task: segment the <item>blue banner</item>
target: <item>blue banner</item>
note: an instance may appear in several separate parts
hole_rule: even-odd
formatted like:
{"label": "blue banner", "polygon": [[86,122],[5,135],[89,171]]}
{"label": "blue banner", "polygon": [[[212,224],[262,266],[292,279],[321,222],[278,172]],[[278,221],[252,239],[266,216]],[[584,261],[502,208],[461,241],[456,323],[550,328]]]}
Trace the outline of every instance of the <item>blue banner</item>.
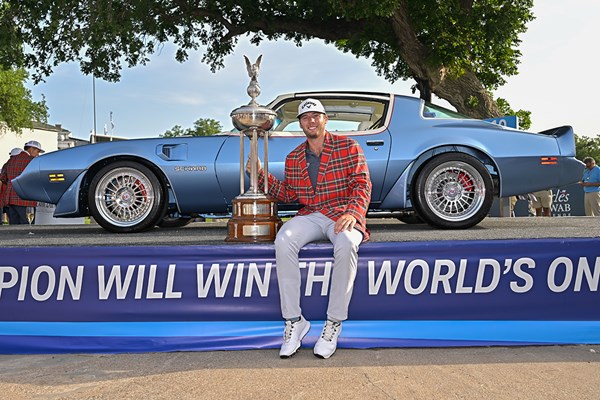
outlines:
{"label": "blue banner", "polygon": [[[551,215],[554,217],[580,216],[585,216],[584,203],[584,193],[580,184],[573,184],[558,188],[551,188],[552,194]],[[535,210],[532,210],[531,203],[525,195],[516,202],[514,209],[514,217],[527,217],[535,214]],[[491,216],[497,217],[501,216],[499,199],[495,197],[490,213]],[[509,213],[508,204],[510,204],[510,198],[503,198],[503,205],[507,207],[505,211],[508,214]]]}
{"label": "blue banner", "polygon": [[[59,352],[119,352],[233,349],[279,347],[282,328],[273,245],[223,245],[219,246],[8,248],[3,250],[0,266],[0,353]],[[519,240],[364,243],[359,250],[359,267],[349,314],[340,342],[340,347],[508,345],[568,343],[600,343],[600,315],[598,287],[600,279],[600,239]],[[304,346],[315,342],[325,317],[333,259],[331,244],[312,244],[302,249],[300,256],[303,313],[314,325]]]}

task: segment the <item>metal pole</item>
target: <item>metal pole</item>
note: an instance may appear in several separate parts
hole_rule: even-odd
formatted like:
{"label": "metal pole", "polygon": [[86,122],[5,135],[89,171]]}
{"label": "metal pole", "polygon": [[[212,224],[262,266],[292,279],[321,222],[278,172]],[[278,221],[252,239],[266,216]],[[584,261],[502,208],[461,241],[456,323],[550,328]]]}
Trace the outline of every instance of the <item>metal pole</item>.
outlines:
{"label": "metal pole", "polygon": [[250,152],[251,168],[251,185],[249,189],[249,193],[256,194],[258,193],[258,147],[258,133],[256,128],[252,128],[251,148]]}
{"label": "metal pole", "polygon": [[96,135],[97,131],[96,128],[96,103],[95,82],[95,75],[94,73],[92,74],[93,80],[93,128],[92,143],[96,143]]}
{"label": "metal pole", "polygon": [[264,156],[263,154],[264,162],[263,170],[264,172],[264,195],[268,194],[268,133],[267,131],[263,131],[264,149]]}
{"label": "metal pole", "polygon": [[240,137],[240,195],[244,194],[244,190],[245,182],[244,184],[245,174],[245,169],[244,148],[244,136],[245,136],[244,132],[240,131],[239,133]]}

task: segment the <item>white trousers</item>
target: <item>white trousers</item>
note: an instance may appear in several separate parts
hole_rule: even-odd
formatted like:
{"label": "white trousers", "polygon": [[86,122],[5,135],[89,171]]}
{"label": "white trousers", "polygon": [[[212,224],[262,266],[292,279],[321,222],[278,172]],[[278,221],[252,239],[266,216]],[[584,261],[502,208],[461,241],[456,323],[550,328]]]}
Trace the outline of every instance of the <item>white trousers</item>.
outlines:
{"label": "white trousers", "polygon": [[334,260],[330,283],[329,298],[327,313],[327,318],[339,322],[346,320],[348,316],[348,309],[353,290],[357,269],[358,256],[357,254],[359,246],[363,239],[362,233],[355,229],[334,234],[334,228],[335,222],[318,212],[307,215],[293,217],[281,227],[275,239],[276,259],[276,267],[279,289],[282,314],[284,319],[292,319],[300,316],[302,312],[300,304],[301,290],[301,278],[298,255],[301,248],[311,242],[327,239],[333,244],[333,249]]}

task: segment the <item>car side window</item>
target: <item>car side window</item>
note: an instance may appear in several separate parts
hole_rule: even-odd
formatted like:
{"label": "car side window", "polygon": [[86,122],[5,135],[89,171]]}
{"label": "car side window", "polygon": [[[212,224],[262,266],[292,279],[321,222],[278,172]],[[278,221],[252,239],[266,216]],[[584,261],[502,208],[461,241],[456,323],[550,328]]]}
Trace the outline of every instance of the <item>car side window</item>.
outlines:
{"label": "car side window", "polygon": [[427,102],[423,107],[422,114],[424,118],[452,119],[470,119],[470,117],[466,116],[455,111],[450,110],[440,106],[432,104]]}

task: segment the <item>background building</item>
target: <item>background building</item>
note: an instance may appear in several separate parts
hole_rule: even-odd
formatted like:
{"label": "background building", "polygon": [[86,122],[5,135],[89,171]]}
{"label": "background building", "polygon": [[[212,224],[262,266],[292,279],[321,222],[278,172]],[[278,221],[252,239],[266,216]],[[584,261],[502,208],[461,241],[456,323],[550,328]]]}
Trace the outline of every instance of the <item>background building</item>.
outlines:
{"label": "background building", "polygon": [[4,164],[8,159],[10,150],[16,147],[23,148],[25,143],[31,140],[36,140],[40,143],[44,151],[49,152],[82,144],[86,144],[89,142],[78,139],[71,138],[71,132],[65,129],[59,124],[53,125],[37,122],[33,122],[33,127],[23,129],[20,135],[11,130],[0,131],[0,166]]}

